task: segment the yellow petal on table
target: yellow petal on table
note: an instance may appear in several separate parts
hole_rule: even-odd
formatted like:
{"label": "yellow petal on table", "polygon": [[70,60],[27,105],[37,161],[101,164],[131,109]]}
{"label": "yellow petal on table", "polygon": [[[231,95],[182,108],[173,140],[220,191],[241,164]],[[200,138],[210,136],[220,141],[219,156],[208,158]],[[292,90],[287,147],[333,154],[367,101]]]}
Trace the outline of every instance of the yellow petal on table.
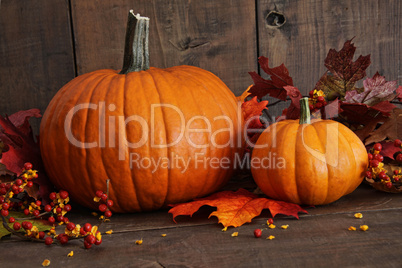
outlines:
{"label": "yellow petal on table", "polygon": [[137,245],[141,245],[143,242],[142,238],[141,240],[138,240],[135,242]]}
{"label": "yellow petal on table", "polygon": [[42,264],[42,266],[46,267],[50,265],[50,260],[46,259],[45,259]]}
{"label": "yellow petal on table", "polygon": [[266,239],[271,240],[275,239],[275,236],[271,235],[266,238]]}
{"label": "yellow petal on table", "polygon": [[363,218],[363,214],[361,213],[356,213],[355,212],[354,217],[358,219]]}
{"label": "yellow petal on table", "polygon": [[234,232],[230,235],[233,237],[237,237],[238,236],[238,232]]}
{"label": "yellow petal on table", "polygon": [[356,227],[352,226],[351,226],[347,229],[350,231],[356,231]]}
{"label": "yellow petal on table", "polygon": [[113,232],[113,230],[109,230],[109,231],[104,232],[107,234],[112,234]]}
{"label": "yellow petal on table", "polygon": [[67,254],[67,257],[72,257],[74,254],[72,250],[71,252]]}

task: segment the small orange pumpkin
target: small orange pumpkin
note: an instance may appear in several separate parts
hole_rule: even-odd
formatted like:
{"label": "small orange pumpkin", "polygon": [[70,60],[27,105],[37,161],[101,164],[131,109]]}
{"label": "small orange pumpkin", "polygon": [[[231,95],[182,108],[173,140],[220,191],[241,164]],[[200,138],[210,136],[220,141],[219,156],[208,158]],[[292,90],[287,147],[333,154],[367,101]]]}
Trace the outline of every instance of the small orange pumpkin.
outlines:
{"label": "small orange pumpkin", "polygon": [[[62,88],[51,101],[42,119],[40,130],[40,147],[46,170],[52,182],[57,188],[69,191],[72,200],[89,207],[97,208],[93,201],[95,190],[106,190],[106,180],[110,179],[110,197],[114,202],[112,212],[129,212],[155,210],[172,203],[183,202],[212,193],[224,185],[230,179],[233,169],[231,165],[244,142],[241,136],[243,120],[238,110],[237,98],[218,77],[203,69],[190,66],[178,66],[165,69],[150,68],[147,50],[149,19],[135,15],[130,11],[126,40],[124,67],[121,72],[113,70],[99,70],[76,77]],[[224,158],[226,168],[222,168],[218,162]],[[133,40],[131,33],[137,24]]]}
{"label": "small orange pumpkin", "polygon": [[269,126],[259,137],[252,154],[251,169],[254,180],[262,191],[272,198],[299,204],[316,205],[328,204],[355,190],[362,180],[368,165],[368,156],[365,147],[359,138],[347,127],[337,122],[330,120],[310,120],[310,112],[308,106],[308,97],[300,100],[301,112],[300,123],[296,120],[285,120]]}

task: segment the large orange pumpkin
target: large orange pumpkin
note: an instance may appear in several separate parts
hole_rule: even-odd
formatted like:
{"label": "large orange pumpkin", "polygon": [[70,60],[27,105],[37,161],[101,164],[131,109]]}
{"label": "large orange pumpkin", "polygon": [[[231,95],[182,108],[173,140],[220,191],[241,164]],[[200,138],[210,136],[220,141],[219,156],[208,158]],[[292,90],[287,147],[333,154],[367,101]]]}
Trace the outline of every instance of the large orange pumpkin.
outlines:
{"label": "large orange pumpkin", "polygon": [[[118,212],[129,212],[155,210],[172,203],[182,202],[209,194],[219,189],[229,180],[233,170],[232,165],[237,153],[240,153],[243,141],[241,135],[243,121],[235,96],[219,78],[207,71],[196,67],[186,66],[178,66],[165,69],[149,68],[147,48],[148,28],[148,19],[130,13],[129,18],[125,54],[125,62],[121,72],[113,70],[99,70],[79,76],[64,86],[53,98],[45,112],[40,126],[40,147],[46,170],[56,188],[68,190],[73,200],[88,207],[94,207],[93,197],[96,190],[106,190],[106,180],[110,179],[110,198],[115,201],[112,210]],[[136,23],[137,27],[133,43],[130,34]],[[138,19],[137,23],[131,22]]]}
{"label": "large orange pumpkin", "polygon": [[262,191],[272,198],[300,204],[317,205],[328,204],[355,190],[362,180],[368,165],[368,157],[365,147],[359,138],[347,127],[337,122],[330,120],[310,120],[310,114],[308,106],[308,99],[304,97],[301,101],[301,117],[300,122],[296,120],[285,120],[269,126],[261,135],[256,143],[252,154],[251,169],[254,180]]}

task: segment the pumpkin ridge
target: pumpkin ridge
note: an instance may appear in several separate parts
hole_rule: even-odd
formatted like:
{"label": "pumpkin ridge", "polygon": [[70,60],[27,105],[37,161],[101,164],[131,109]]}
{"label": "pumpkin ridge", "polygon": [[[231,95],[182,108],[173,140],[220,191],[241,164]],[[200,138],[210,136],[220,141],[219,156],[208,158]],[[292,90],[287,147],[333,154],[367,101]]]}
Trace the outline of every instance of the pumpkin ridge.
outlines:
{"label": "pumpkin ridge", "polygon": [[[89,103],[93,103],[90,101],[92,100],[94,91],[100,86],[98,85],[102,85],[107,78],[110,78],[110,75],[104,75],[99,77],[101,78],[89,89],[86,86],[84,91],[83,89],[80,95],[76,100],[75,105],[83,103],[80,100],[85,92],[86,92],[90,90],[92,91],[88,94],[89,98]],[[90,189],[94,189],[93,186],[93,181],[90,176],[89,171],[90,170],[88,164],[87,158],[88,156],[87,149],[82,148],[79,150],[83,152],[83,157],[85,164],[86,168],[85,169],[85,175],[81,173],[81,179],[84,178],[89,184]],[[82,125],[86,126],[82,137],[84,138],[83,142],[88,142],[86,141],[87,133],[87,129],[86,122],[88,122],[89,111],[86,108],[86,118],[84,122],[80,122],[82,123]],[[85,188],[82,184],[78,184],[81,189],[80,190],[76,189],[75,191],[80,192],[85,192]],[[74,170],[75,169],[75,165],[70,160],[69,163],[70,170]],[[71,155],[71,149],[73,148],[72,146],[68,146],[68,155]],[[88,205],[95,206],[89,201],[93,201],[90,199],[87,201]],[[89,197],[92,194],[88,193]],[[73,175],[73,177],[77,177],[75,176]]]}
{"label": "pumpkin ridge", "polygon": [[[194,73],[196,67],[190,66],[186,66],[186,71],[189,70],[187,73],[195,80],[201,84],[208,94],[210,94],[219,108],[222,114],[227,114],[223,111],[231,111],[230,107],[228,107],[228,102],[226,101],[220,102],[216,101],[215,94],[219,94],[222,98],[226,99],[230,96],[221,90],[215,91],[211,93],[208,87],[206,87],[203,81],[207,81],[212,82],[217,87],[221,88],[223,83],[227,89],[226,92],[230,92],[233,96],[235,98],[233,93],[227,87],[222,81],[218,82],[214,74],[205,70],[201,73]],[[222,172],[222,168],[219,173],[220,176],[216,176],[219,178],[219,184],[221,188],[227,181],[227,177],[230,176],[230,168],[225,172],[223,172],[224,176],[221,176]],[[235,115],[230,114],[230,119],[236,118],[236,124],[237,122],[237,113],[233,114]],[[226,147],[225,150],[220,152],[220,156],[226,155]],[[233,106],[237,112],[237,103],[236,100]],[[237,141],[235,141],[235,147],[232,149],[237,152],[236,148],[237,146]],[[203,75],[204,80],[199,79]],[[235,123],[234,126],[234,132],[235,130]],[[208,78],[207,75],[205,75],[208,74]]]}
{"label": "pumpkin ridge", "polygon": [[[80,104],[89,102],[87,101],[82,102],[83,95],[87,93],[87,98],[91,98],[94,88],[107,77],[103,74],[93,78],[89,75],[83,78],[79,77],[80,78],[79,83],[73,87],[67,87],[71,90],[66,90],[62,97],[62,99],[66,100],[69,94],[76,96],[71,107],[74,107]],[[70,180],[74,182],[74,188],[76,188],[74,192],[70,193],[74,200],[75,198],[80,199],[74,193],[85,192],[85,187],[79,182],[85,178],[89,177],[82,174],[80,174],[77,177],[74,173],[77,169],[76,163],[77,159],[67,157],[63,160],[66,162],[65,165],[67,167],[64,171],[66,175]],[[72,155],[71,150],[76,149],[77,151],[77,146],[67,146],[66,151],[68,156]],[[65,184],[65,180],[58,180],[58,187],[62,189],[66,188]],[[82,133],[79,134],[74,137],[82,142],[86,142],[84,134],[84,140],[82,140]],[[85,205],[93,207],[90,200],[86,200],[86,198],[82,198],[85,200]],[[78,93],[73,91],[75,87],[84,88]],[[54,120],[58,120],[60,114],[54,114],[53,117]],[[66,115],[64,111],[65,110],[61,110],[62,116],[64,119]],[[89,89],[93,91],[89,95],[88,93]],[[52,121],[51,124],[53,125],[58,124]],[[71,129],[74,129],[73,125],[71,121]],[[65,143],[69,144],[70,140]],[[66,105],[65,101],[62,105]],[[100,79],[95,81],[94,79]],[[82,172],[88,172],[86,170]],[[88,113],[87,109],[85,112]],[[90,88],[88,86],[91,84]],[[86,124],[81,124],[84,126]],[[79,150],[83,150],[82,148]]]}
{"label": "pumpkin ridge", "polygon": [[[294,200],[291,196],[289,197],[287,193],[284,200],[292,200],[292,202],[297,203],[301,203],[301,199],[299,194],[300,190],[300,186],[298,182],[297,174],[297,156],[296,151],[298,139],[298,135],[294,135],[294,145],[288,153],[293,154],[295,166],[294,171],[295,171],[293,176],[294,180],[292,183],[296,186],[295,187],[296,191],[294,191],[297,200]],[[276,130],[274,135],[281,137],[285,137],[290,128],[296,128],[298,129],[300,125],[299,125],[297,120],[294,121],[283,124],[285,125],[281,128],[282,129]],[[279,155],[282,155],[282,153],[278,152]],[[299,130],[296,130],[296,134],[297,132]],[[278,146],[282,147],[281,145]]]}
{"label": "pumpkin ridge", "polygon": [[[166,189],[163,200],[162,204],[167,206],[168,198],[169,188],[171,184],[170,185],[171,173],[171,169],[167,167],[167,172]],[[156,69],[150,69],[145,73],[149,74],[152,80],[154,85],[155,91],[158,95],[159,99],[159,103],[163,103],[162,100],[161,93],[158,89],[158,87],[154,76],[153,73]],[[160,108],[163,120],[165,135],[165,139],[167,145],[168,142],[168,128],[166,125],[166,115],[164,110],[163,107]],[[166,146],[166,155],[169,160],[169,158],[171,153],[170,146]]]}
{"label": "pumpkin ridge", "polygon": [[[326,155],[327,153],[327,144],[324,144],[320,137],[319,132],[316,127],[317,126],[321,123],[325,125],[326,125],[326,121],[317,120],[317,121],[311,123],[311,125],[313,128],[315,132],[318,139],[317,139],[323,154]],[[326,203],[328,196],[330,185],[329,170],[330,168],[327,160],[325,156],[325,165],[327,170],[326,172],[327,176],[326,181],[327,183],[327,187],[325,187],[326,191],[325,196],[323,203]],[[314,197],[314,199],[315,201],[316,197]]]}
{"label": "pumpkin ridge", "polygon": [[[201,108],[197,99],[194,95],[194,93],[192,89],[188,90],[189,93],[192,97],[192,102],[197,109],[196,115],[200,115],[206,115],[205,114]],[[173,72],[168,72],[168,73],[176,78],[176,79],[181,80],[187,75],[189,77],[193,78],[193,76],[189,73],[187,71],[179,73],[172,71]],[[202,196],[201,194],[205,189],[206,188],[210,188],[212,183],[206,184],[208,183],[204,183],[200,188],[197,194],[196,195],[197,198]],[[206,151],[206,155],[210,155],[211,153],[211,149],[209,145],[205,150]],[[209,178],[211,170],[209,168],[206,175],[208,179]],[[210,96],[214,94],[208,94],[208,90],[204,90],[206,91],[206,93]],[[223,114],[223,110],[219,107],[221,114]],[[215,103],[216,103],[215,97],[214,99]]]}

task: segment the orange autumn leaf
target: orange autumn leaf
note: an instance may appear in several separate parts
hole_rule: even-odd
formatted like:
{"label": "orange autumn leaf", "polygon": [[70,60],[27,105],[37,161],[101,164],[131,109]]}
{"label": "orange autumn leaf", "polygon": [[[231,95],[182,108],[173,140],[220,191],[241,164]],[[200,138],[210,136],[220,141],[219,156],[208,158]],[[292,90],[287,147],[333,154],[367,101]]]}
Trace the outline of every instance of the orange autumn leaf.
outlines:
{"label": "orange autumn leaf", "polygon": [[249,92],[250,88],[254,85],[250,85],[241,95],[236,97],[237,101],[241,102],[242,103],[244,102],[247,97],[252,93]]}
{"label": "orange autumn leaf", "polygon": [[244,189],[240,189],[235,192],[229,191],[218,192],[208,197],[197,199],[191,202],[172,205],[174,207],[168,211],[173,215],[173,220],[180,215],[187,215],[192,216],[201,207],[205,205],[217,207],[217,210],[211,213],[208,217],[216,216],[221,224],[225,227],[233,226],[234,227],[238,227],[252,220],[256,216],[260,215],[263,209],[269,209],[273,217],[278,214],[283,214],[289,216],[293,216],[298,219],[298,213],[301,212],[308,213],[297,204],[296,204],[273,200],[266,198],[262,198]]}

